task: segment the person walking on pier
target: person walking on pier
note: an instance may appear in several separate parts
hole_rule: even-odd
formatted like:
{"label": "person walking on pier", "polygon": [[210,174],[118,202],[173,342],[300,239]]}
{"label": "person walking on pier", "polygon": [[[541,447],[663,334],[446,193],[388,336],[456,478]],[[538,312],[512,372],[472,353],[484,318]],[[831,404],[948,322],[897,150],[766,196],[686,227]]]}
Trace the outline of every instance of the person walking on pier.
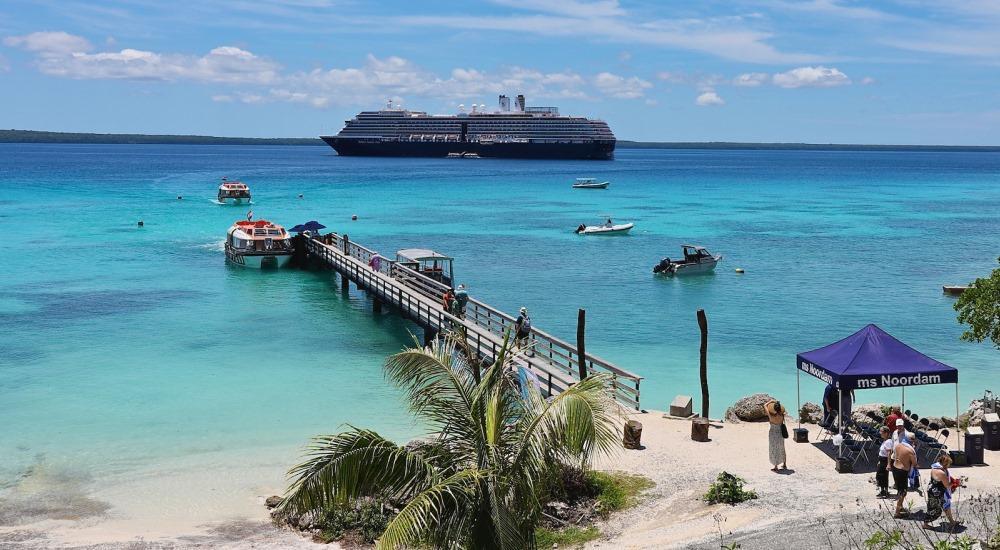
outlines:
{"label": "person walking on pier", "polygon": [[[531,327],[531,321],[526,308],[522,306],[519,311],[519,315],[516,320],[515,323],[516,344],[518,348],[523,349],[527,348],[529,342]],[[524,353],[528,356],[533,356],[533,352],[527,351]]]}
{"label": "person walking on pier", "polygon": [[456,315],[460,318],[464,319],[469,298],[466,288],[464,284],[460,284],[455,294],[456,306]]}

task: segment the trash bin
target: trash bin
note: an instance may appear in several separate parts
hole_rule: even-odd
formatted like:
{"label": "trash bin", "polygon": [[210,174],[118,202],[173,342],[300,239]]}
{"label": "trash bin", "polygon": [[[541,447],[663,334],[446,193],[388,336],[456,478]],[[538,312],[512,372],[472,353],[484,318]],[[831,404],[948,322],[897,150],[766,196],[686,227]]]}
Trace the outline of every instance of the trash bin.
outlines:
{"label": "trash bin", "polygon": [[996,413],[985,414],[982,423],[982,427],[984,431],[984,448],[992,451],[1000,450],[1000,416]]}
{"label": "trash bin", "polygon": [[968,465],[984,464],[984,430],[980,427],[973,426],[968,428],[965,437],[965,449]]}

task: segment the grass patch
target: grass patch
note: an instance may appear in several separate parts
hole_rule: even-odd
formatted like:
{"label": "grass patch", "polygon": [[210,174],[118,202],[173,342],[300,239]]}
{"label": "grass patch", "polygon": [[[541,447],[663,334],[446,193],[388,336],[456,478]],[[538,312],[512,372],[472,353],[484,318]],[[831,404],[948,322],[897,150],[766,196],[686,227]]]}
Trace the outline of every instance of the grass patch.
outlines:
{"label": "grass patch", "polygon": [[630,508],[634,506],[639,502],[639,498],[643,492],[655,486],[655,483],[643,476],[619,472],[589,471],[587,475],[587,482],[596,489],[596,497],[600,504],[601,513],[605,514]]}
{"label": "grass patch", "polygon": [[594,526],[590,526],[583,528],[575,526],[557,530],[541,527],[536,529],[535,534],[536,546],[541,549],[550,548],[557,544],[559,548],[568,547],[577,547],[596,539],[601,535],[600,531]]}

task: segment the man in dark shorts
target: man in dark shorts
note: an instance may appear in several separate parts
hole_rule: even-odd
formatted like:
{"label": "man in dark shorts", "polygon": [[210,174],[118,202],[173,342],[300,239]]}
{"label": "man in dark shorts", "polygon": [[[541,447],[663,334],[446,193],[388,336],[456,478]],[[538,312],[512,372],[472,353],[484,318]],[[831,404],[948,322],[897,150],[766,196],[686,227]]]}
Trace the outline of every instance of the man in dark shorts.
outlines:
{"label": "man in dark shorts", "polygon": [[895,516],[897,518],[905,517],[903,506],[909,483],[909,474],[912,469],[917,467],[917,460],[915,452],[912,446],[907,442],[898,442],[893,448],[894,459],[891,463],[891,472],[897,493]]}

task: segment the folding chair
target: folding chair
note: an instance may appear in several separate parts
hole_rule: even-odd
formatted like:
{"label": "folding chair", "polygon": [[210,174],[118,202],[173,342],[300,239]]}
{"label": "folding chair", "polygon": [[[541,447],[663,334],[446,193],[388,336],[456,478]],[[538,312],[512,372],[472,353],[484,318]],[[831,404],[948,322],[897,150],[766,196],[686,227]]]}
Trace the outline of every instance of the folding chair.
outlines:
{"label": "folding chair", "polygon": [[925,458],[930,459],[932,454],[936,457],[940,453],[948,450],[948,446],[944,443],[950,434],[949,429],[943,429],[938,433],[939,437],[943,436],[943,440],[935,439],[929,442],[925,443],[926,450],[925,453]]}

